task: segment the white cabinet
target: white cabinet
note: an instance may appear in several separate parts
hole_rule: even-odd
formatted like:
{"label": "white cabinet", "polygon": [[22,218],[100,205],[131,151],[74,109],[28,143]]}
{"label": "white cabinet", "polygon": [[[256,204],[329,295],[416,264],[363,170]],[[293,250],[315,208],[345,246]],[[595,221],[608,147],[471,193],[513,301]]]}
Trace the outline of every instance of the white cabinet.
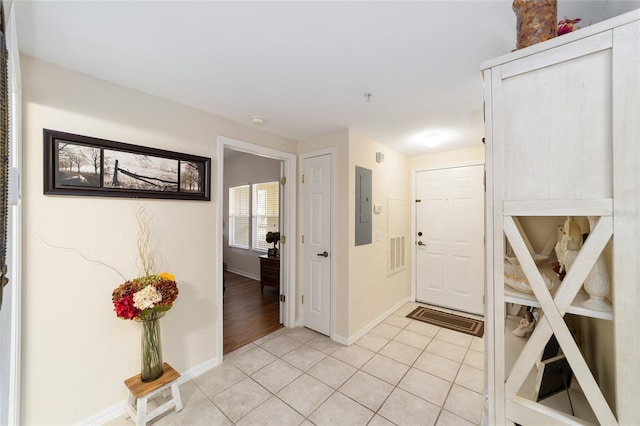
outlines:
{"label": "white cabinet", "polygon": [[[572,424],[584,422],[627,425],[640,423],[637,404],[640,396],[640,196],[640,9],[484,63],[486,143],[486,239],[487,245],[486,286],[486,369],[490,424]],[[530,246],[517,219],[566,216],[598,218],[565,279],[549,292],[530,253]],[[529,396],[538,357],[552,335],[556,337],[571,367],[587,412],[565,412],[562,407],[533,401]],[[604,367],[590,364],[581,339],[574,339],[564,319],[566,313],[607,322],[613,331],[611,356]],[[611,277],[613,310],[605,314],[585,307],[580,303],[582,283],[600,255],[607,257]],[[541,307],[544,315],[531,336],[514,351],[509,343],[511,326],[507,322],[505,306],[509,302]],[[504,287],[504,258],[506,240],[510,244],[535,294],[526,294]],[[605,384],[597,369],[613,372]],[[596,332],[590,338],[607,340]],[[535,230],[546,234],[553,229]]]}

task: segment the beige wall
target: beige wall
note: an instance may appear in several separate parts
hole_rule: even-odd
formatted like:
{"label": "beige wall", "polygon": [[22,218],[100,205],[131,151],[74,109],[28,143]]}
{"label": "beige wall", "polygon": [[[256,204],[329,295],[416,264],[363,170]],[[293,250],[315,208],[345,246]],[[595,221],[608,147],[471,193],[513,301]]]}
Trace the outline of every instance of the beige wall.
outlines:
{"label": "beige wall", "polygon": [[[349,254],[349,337],[354,336],[411,294],[410,283],[411,272],[410,251],[410,183],[408,169],[408,158],[350,129],[349,134],[349,179],[348,216],[350,225],[348,234]],[[372,214],[372,244],[355,246],[355,166],[363,167],[372,170],[372,203],[382,205],[381,214]],[[388,227],[390,219],[404,228],[406,261],[406,269],[388,277],[387,271],[388,261]],[[388,218],[389,197],[399,200],[404,200],[404,211],[399,217]],[[383,152],[384,162],[376,163],[376,152]]]}
{"label": "beige wall", "polygon": [[215,171],[216,136],[221,135],[296,153],[296,142],[71,71],[28,57],[22,57],[24,140],[23,188],[24,218],[23,241],[22,420],[23,424],[73,424],[123,401],[125,397],[123,380],[139,372],[140,325],[116,318],[111,302],[111,292],[124,280],[118,274],[99,264],[88,262],[74,251],[49,246],[54,245],[68,247],[115,267],[129,279],[137,276],[137,224],[133,212],[140,203],[151,216],[151,245],[155,252],[158,268],[176,274],[180,295],[173,307],[162,320],[163,357],[181,372],[214,360],[216,353],[216,319],[219,302],[216,298],[216,237],[216,193],[211,202],[121,199],[89,197],[43,196],[43,166],[42,129],[46,128],[203,156],[212,157]]}
{"label": "beige wall", "polygon": [[259,280],[260,272],[259,256],[267,253],[257,251],[234,248],[228,246],[229,200],[228,189],[234,186],[275,181],[279,179],[281,161],[245,153],[240,153],[225,160],[224,170],[223,217],[223,260],[226,264],[227,269]]}
{"label": "beige wall", "polygon": [[479,162],[484,163],[485,159],[485,149],[484,144],[471,148],[451,151],[441,152],[419,156],[409,157],[409,166],[411,169],[441,166],[454,166],[463,164],[467,162]]}

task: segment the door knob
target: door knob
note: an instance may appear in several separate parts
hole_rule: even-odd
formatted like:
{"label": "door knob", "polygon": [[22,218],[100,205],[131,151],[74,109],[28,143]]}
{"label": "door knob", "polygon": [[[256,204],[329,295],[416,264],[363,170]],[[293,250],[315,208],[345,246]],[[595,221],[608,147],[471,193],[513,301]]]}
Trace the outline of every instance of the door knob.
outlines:
{"label": "door knob", "polygon": [[322,252],[324,253],[318,253],[317,256],[325,257],[325,258],[329,256],[327,255],[329,255],[327,251]]}
{"label": "door knob", "polygon": [[421,241],[418,241],[417,244],[419,246],[426,246],[426,244]]}

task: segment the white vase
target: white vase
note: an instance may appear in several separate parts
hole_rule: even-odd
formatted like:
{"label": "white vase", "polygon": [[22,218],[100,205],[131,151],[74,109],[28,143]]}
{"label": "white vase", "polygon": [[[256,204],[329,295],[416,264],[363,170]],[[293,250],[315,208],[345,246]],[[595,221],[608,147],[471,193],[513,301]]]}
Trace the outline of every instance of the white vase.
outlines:
{"label": "white vase", "polygon": [[[591,309],[608,312],[612,311],[612,307],[610,303],[605,297],[609,295],[610,287],[610,281],[605,261],[601,254],[584,281],[584,289],[589,294],[590,298],[582,303],[582,305]],[[590,232],[592,232],[596,223],[596,218],[591,216],[588,217],[590,228]]]}

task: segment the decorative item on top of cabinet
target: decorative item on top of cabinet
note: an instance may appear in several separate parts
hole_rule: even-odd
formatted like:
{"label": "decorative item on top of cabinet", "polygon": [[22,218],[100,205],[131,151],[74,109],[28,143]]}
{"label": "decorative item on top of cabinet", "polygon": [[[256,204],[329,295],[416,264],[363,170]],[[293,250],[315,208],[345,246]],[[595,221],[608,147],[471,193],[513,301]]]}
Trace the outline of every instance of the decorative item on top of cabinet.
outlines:
{"label": "decorative item on top of cabinet", "polygon": [[556,36],[557,32],[557,0],[514,0],[512,6],[516,16],[517,34],[517,43],[516,48],[521,49],[552,38]]}

